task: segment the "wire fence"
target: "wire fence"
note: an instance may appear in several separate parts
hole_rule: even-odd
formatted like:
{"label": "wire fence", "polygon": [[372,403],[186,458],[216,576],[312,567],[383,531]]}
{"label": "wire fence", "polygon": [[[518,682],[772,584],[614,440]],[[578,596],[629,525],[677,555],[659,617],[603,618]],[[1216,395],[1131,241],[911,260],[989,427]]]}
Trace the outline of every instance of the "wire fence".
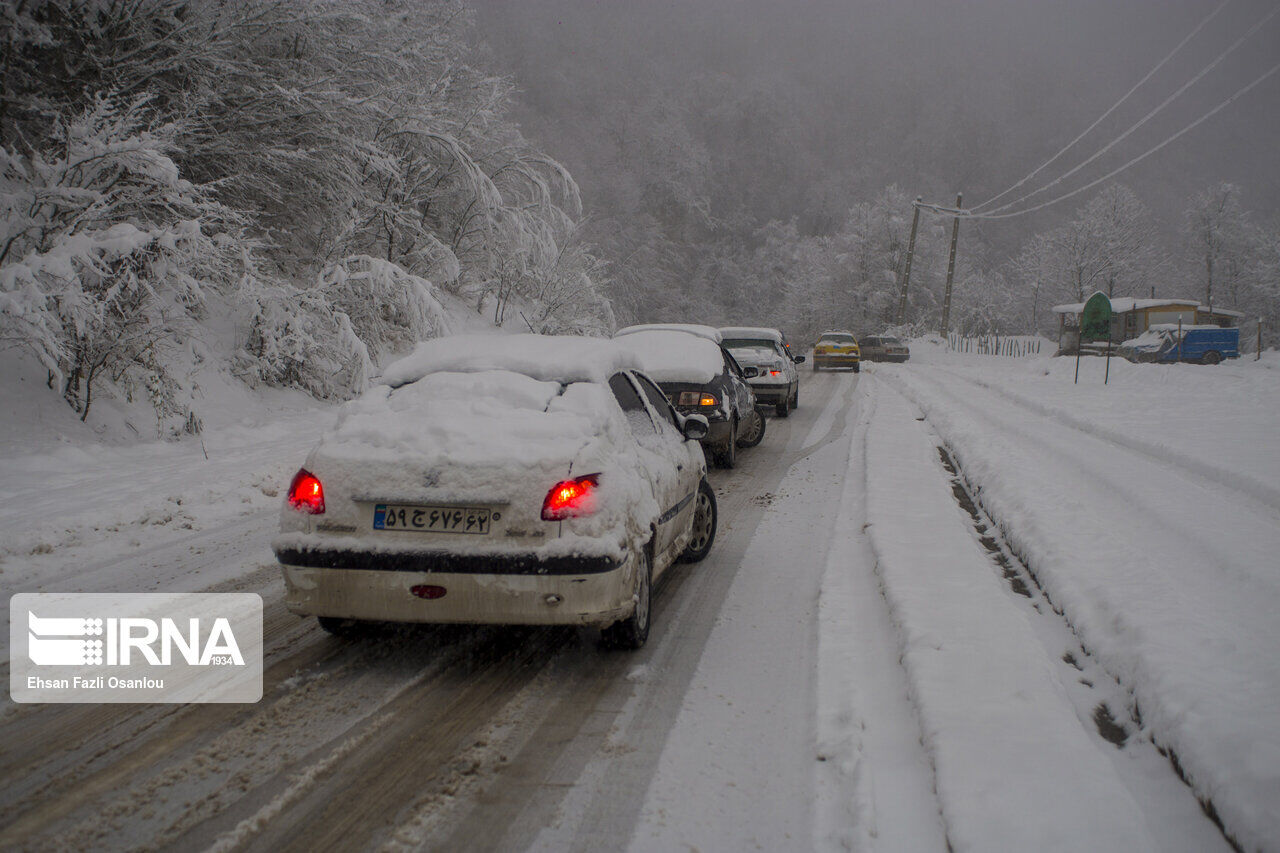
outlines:
{"label": "wire fence", "polygon": [[1036,337],[990,335],[971,336],[951,332],[948,336],[948,349],[954,352],[1011,357],[1024,357],[1040,355],[1043,339]]}

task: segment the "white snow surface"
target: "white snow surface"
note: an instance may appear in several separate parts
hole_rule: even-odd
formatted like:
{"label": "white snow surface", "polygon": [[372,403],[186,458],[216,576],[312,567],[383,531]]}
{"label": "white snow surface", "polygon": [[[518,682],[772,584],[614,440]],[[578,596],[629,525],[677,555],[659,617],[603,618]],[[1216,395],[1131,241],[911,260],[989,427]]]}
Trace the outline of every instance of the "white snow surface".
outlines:
{"label": "white snow surface", "polygon": [[752,366],[783,367],[782,359],[773,349],[762,347],[736,347],[729,350],[740,366]]}
{"label": "white snow surface", "polygon": [[618,345],[634,354],[640,361],[642,371],[656,382],[680,382],[704,385],[724,370],[724,359],[719,345],[705,338],[680,331],[653,329],[633,332],[614,340]]}
{"label": "white snow surface", "polygon": [[536,379],[565,383],[577,381],[603,382],[620,370],[638,368],[638,364],[629,351],[605,339],[570,336],[549,336],[526,334],[500,336],[481,334],[443,337],[418,344],[410,355],[391,364],[382,373],[378,381],[393,387],[416,381],[429,373],[442,372],[474,373],[497,370],[512,371]]}
{"label": "white snow surface", "polygon": [[881,486],[868,491],[867,527],[887,600],[902,634],[903,660],[935,768],[938,794],[951,847],[956,850],[1155,850],[1156,846],[1144,827],[1142,813],[1107,759],[1081,727],[1057,677],[1042,652],[1020,605],[1006,599],[990,559],[974,545],[972,529],[942,482],[945,475],[932,440],[902,397],[875,388],[876,408],[866,439],[866,482]]}
{"label": "white snow surface", "polygon": [[700,324],[676,323],[651,323],[632,325],[618,329],[614,334],[615,338],[642,332],[655,331],[677,331],[709,339],[717,343],[722,342],[722,336],[720,330],[714,327]]}
{"label": "white snow surface", "polygon": [[[1074,359],[959,356],[916,341],[912,366],[876,365],[871,374],[913,400],[954,454],[979,501],[1088,649],[1127,690],[1147,736],[1175,754],[1197,796],[1212,803],[1229,833],[1245,850],[1274,849],[1280,842],[1280,723],[1280,490],[1280,358],[1269,352],[1261,362],[1243,360],[1225,365],[1137,365],[1113,359],[1107,385],[1103,358],[1082,359],[1079,384],[1074,383]],[[941,623],[932,617],[916,627],[935,634]],[[883,476],[902,477],[901,470],[885,468]]]}
{"label": "white snow surface", "polygon": [[468,373],[436,372],[399,387],[377,386],[342,408],[335,430],[323,438],[321,448],[328,454],[420,465],[424,467],[484,465],[498,467],[540,466],[547,459],[562,464],[572,460],[585,443],[621,419],[621,411],[605,385],[583,381],[565,385],[503,370]]}
{"label": "white snow surface", "polygon": [[[807,400],[822,413],[785,448],[764,443],[755,453],[795,453],[797,461],[750,540],[645,798],[632,849],[670,849],[693,842],[703,849],[943,849],[938,834],[955,850],[1211,850],[1222,845],[1189,795],[1160,807],[1177,818],[1157,826],[1148,800],[1134,790],[1136,745],[1152,741],[1176,755],[1195,796],[1213,804],[1228,833],[1245,851],[1280,849],[1280,373],[1280,353],[1215,365],[1138,365],[1100,359],[1076,360],[952,354],[933,341],[914,340],[910,364],[868,364],[858,383],[859,427],[843,399]],[[280,494],[315,438],[333,422],[336,408],[284,392],[256,392],[208,383],[204,440],[128,440],[147,425],[113,400],[94,410],[106,436],[79,422],[29,361],[0,384],[0,574],[8,591],[171,591],[203,589],[266,565]],[[374,437],[392,465],[396,448],[432,452],[415,430],[427,423],[466,446],[465,411],[501,406],[518,417],[498,441],[520,441],[551,424],[585,437],[601,413],[587,391],[553,395],[559,378],[484,359],[506,350],[491,339],[441,339],[384,375],[412,384],[379,388],[347,408],[328,445]],[[1101,740],[1068,700],[1056,656],[1029,628],[1030,607],[1007,590],[952,495],[933,442],[945,442],[975,497],[1086,649],[1118,684],[1141,722],[1122,751]],[[145,564],[147,550],[190,541],[193,552],[225,527],[248,540],[244,561]],[[920,734],[930,766],[894,786],[883,761],[910,750]],[[868,631],[854,607],[887,607],[890,634],[842,646],[835,640]],[[784,657],[782,640],[819,634],[812,618],[822,611],[821,653]],[[902,825],[916,805],[931,808],[935,789],[943,827]],[[877,642],[895,646],[877,669],[856,658]],[[592,366],[586,350],[622,344],[585,340],[569,366]],[[901,679],[911,702],[875,710],[898,690]],[[663,671],[633,673],[635,683],[658,683]]]}
{"label": "white snow surface", "polygon": [[765,327],[721,327],[719,330],[723,339],[739,338],[744,339],[756,339],[781,344],[783,340],[782,334],[779,330]]}

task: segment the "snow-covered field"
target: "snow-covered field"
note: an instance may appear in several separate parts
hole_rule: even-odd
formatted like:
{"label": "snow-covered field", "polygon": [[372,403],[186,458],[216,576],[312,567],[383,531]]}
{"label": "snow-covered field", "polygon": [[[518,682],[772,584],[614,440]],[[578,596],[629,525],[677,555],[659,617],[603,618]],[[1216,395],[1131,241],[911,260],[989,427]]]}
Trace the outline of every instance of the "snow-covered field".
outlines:
{"label": "snow-covered field", "polygon": [[[935,752],[944,815],[948,810],[950,766],[975,766],[1005,752],[974,750],[977,730],[1004,729],[1010,704],[996,713],[964,699],[978,682],[1008,681],[1018,701],[1032,704],[1017,718],[1048,720],[1032,674],[1018,669],[1027,644],[1018,619],[1001,629],[1001,617],[959,572],[963,559],[947,560],[925,514],[903,521],[922,506],[925,490],[919,483],[895,496],[875,484],[912,477],[907,438],[881,414],[908,406],[918,411],[959,464],[965,487],[1055,610],[1061,611],[1081,645],[1122,688],[1135,736],[1151,739],[1175,758],[1193,789],[1246,850],[1273,848],[1280,835],[1280,570],[1280,358],[1232,362],[1218,367],[1138,365],[1112,360],[1108,385],[1103,359],[1083,359],[1077,385],[1073,359],[958,356],[920,341],[909,366],[875,366],[877,418],[868,449],[869,530],[885,567],[886,595],[904,626],[905,664],[914,682]],[[1010,761],[999,760],[985,786],[965,778],[965,803],[989,791],[1013,805],[1023,797],[1044,798],[1036,812],[1071,801],[1034,785],[1039,771],[1026,767],[1026,785],[1010,784]],[[1097,798],[1091,825],[1104,838],[1128,838],[1142,827],[1108,822],[1106,816],[1127,810],[1100,778],[1086,787]],[[1011,748],[1017,736],[992,731],[986,747]],[[950,563],[947,571],[922,590],[933,564]],[[1064,743],[1062,755],[1087,755]],[[1045,732],[1029,732],[1048,750]],[[1093,773],[1077,758],[1076,773]]]}
{"label": "snow-covered field", "polygon": [[[802,404],[731,472],[712,472],[723,510],[721,535],[707,563],[680,571],[660,596],[653,636],[634,658],[605,658],[560,639],[512,664],[463,653],[488,641],[477,634],[433,657],[395,637],[392,657],[370,645],[341,646],[283,612],[268,548],[282,488],[334,411],[299,396],[221,388],[202,439],[136,440],[117,422],[101,437],[79,423],[31,370],[0,388],[0,575],[8,592],[259,589],[268,605],[270,682],[261,708],[207,719],[210,733],[264,756],[252,781],[235,790],[139,759],[206,728],[204,710],[97,723],[61,757],[26,746],[0,761],[11,781],[0,838],[27,847],[72,826],[87,843],[105,847],[172,842],[267,845],[305,827],[328,827],[323,791],[363,798],[348,845],[375,846],[384,819],[401,847],[484,833],[499,847],[653,849],[1058,850],[1229,850],[1224,831],[1245,850],[1280,849],[1280,429],[1280,356],[1209,367],[1134,365],[1086,360],[1073,384],[1074,360],[950,354],[933,342],[915,341],[907,365],[868,365],[862,374],[803,372]],[[292,702],[306,728],[327,733],[302,763],[273,764],[273,708]],[[428,768],[404,763],[396,735],[438,722],[464,745]],[[210,803],[167,818],[118,797],[132,787]],[[353,714],[339,695],[357,671],[388,686],[388,701]],[[6,701],[6,742],[40,743],[43,719]],[[450,709],[454,689],[481,693],[460,711],[497,721],[473,734]],[[400,772],[395,804],[375,800],[381,773]],[[66,710],[48,714],[48,737],[80,725]],[[114,808],[110,826],[94,822],[100,807]],[[443,772],[450,794],[427,790]],[[207,760],[179,752],[165,762]]]}

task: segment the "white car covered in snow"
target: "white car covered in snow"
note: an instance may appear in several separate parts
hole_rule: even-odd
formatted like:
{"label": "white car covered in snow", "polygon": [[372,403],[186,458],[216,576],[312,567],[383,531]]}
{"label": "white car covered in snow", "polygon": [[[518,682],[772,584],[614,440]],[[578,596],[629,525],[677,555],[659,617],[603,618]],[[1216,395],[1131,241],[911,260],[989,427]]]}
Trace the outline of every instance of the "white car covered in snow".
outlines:
{"label": "white car covered in snow", "polygon": [[799,403],[799,376],[795,365],[806,361],[804,356],[792,357],[786,349],[783,335],[778,329],[758,327],[724,327],[719,330],[722,336],[722,344],[744,369],[752,366],[757,372],[748,379],[759,403],[774,405],[777,416],[786,417]]}
{"label": "white car covered in snow", "polygon": [[286,605],[295,613],[317,616],[324,629],[339,633],[360,620],[436,623],[599,625],[610,645],[638,648],[649,634],[651,584],[678,559],[701,560],[714,542],[717,509],[699,440],[709,430],[705,417],[679,415],[654,383],[638,373],[635,356],[608,340],[522,335],[445,337],[420,344],[410,356],[388,367],[379,384],[345,407],[296,475],[282,507],[280,535],[272,542],[287,586]]}

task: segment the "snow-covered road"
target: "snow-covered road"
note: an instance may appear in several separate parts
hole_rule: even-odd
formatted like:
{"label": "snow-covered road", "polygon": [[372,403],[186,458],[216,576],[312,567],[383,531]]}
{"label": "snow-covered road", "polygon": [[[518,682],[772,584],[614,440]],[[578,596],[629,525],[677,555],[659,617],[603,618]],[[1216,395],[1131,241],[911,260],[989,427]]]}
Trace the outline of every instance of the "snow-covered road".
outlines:
{"label": "snow-covered road", "polygon": [[[1246,849],[1275,848],[1276,700],[1275,578],[1264,558],[1280,526],[1252,483],[1237,489],[1123,441],[1100,439],[936,363],[846,373],[804,373],[801,408],[788,419],[771,418],[766,439],[731,471],[712,471],[722,513],[718,542],[705,563],[678,566],[656,589],[654,633],[640,653],[604,652],[585,631],[412,627],[341,641],[283,610],[280,580],[267,548],[278,493],[308,443],[313,416],[266,428],[267,441],[225,439],[210,455],[227,463],[214,473],[188,445],[159,445],[163,463],[147,467],[143,448],[97,458],[103,483],[137,465],[137,494],[182,496],[193,529],[143,523],[126,504],[91,511],[74,503],[74,489],[40,491],[39,472],[9,483],[0,530],[10,548],[2,569],[10,590],[207,589],[259,592],[265,601],[264,699],[255,706],[5,706],[0,727],[0,848],[664,850],[1230,849],[1196,798],[1209,802]],[[1188,534],[1190,520],[1141,535],[1134,530],[1179,508],[1162,476],[1223,501],[1197,517],[1231,525],[1239,548]],[[36,510],[75,519],[65,539],[29,547]],[[1127,524],[1129,532],[1087,540],[1061,542],[1054,537],[1083,522]],[[1176,755],[1190,788],[1157,746]]]}

